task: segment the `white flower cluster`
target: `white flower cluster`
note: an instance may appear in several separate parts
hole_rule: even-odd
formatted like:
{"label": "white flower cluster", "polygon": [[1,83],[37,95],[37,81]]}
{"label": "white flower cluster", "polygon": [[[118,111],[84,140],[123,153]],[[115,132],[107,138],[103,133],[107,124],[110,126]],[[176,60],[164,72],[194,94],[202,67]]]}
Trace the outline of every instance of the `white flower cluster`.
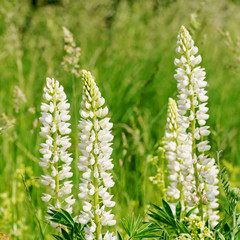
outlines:
{"label": "white flower cluster", "polygon": [[207,153],[210,149],[209,141],[204,139],[210,134],[209,126],[206,126],[206,121],[209,117],[207,103],[208,98],[206,95],[207,91],[205,89],[207,83],[205,80],[205,73],[204,69],[197,65],[201,62],[201,56],[197,55],[198,49],[195,45],[189,33],[183,25],[179,32],[176,51],[181,55],[180,59],[175,59],[174,63],[178,67],[174,76],[178,83],[177,85],[179,93],[177,102],[178,104],[179,113],[186,128],[188,134],[191,133],[193,166],[195,164],[195,177],[196,185],[195,194],[191,198],[192,204],[204,204],[204,209],[205,219],[208,217],[212,225],[216,225],[217,221],[219,217],[214,209],[218,207],[217,198],[215,197],[219,194],[218,187],[218,170],[215,164],[215,160],[209,157]]}
{"label": "white flower cluster", "polygon": [[63,61],[62,64],[64,68],[64,70],[73,74],[77,77],[81,76],[80,75],[80,68],[79,63],[80,53],[80,49],[81,48],[77,47],[72,34],[66,27],[63,27],[64,37],[64,43],[65,41],[64,49],[66,53],[67,54],[63,57]]}
{"label": "white flower cluster", "polygon": [[164,139],[166,154],[166,158],[168,162],[169,175],[168,178],[170,182],[167,193],[173,201],[180,200],[186,205],[183,200],[189,198],[191,194],[190,191],[194,182],[194,176],[193,178],[194,171],[192,165],[192,154],[191,156],[192,143],[189,136],[186,133],[184,126],[181,122],[178,111],[176,101],[169,97],[168,109],[167,122]]}
{"label": "white flower cluster", "polygon": [[49,169],[50,175],[42,175],[41,182],[42,184],[50,187],[50,191],[49,194],[45,193],[43,195],[42,200],[49,203],[49,208],[63,208],[70,213],[72,213],[72,204],[76,201],[71,194],[72,185],[73,187],[72,181],[66,181],[66,179],[71,178],[73,174],[70,165],[72,161],[71,154],[69,154],[67,150],[71,145],[68,135],[71,131],[70,124],[66,122],[70,119],[69,110],[70,104],[67,102],[66,95],[62,86],[60,86],[58,80],[47,78],[43,96],[45,103],[41,103],[41,115],[40,120],[42,124],[40,135],[46,139],[45,143],[41,143],[40,153],[43,155],[39,164],[43,168]]}
{"label": "white flower cluster", "polygon": [[[105,102],[90,72],[82,70],[83,86],[83,93],[80,113],[81,119],[78,126],[80,131],[79,135],[80,139],[79,148],[82,154],[79,158],[78,169],[83,172],[82,174],[81,182],[79,185],[80,192],[78,196],[83,202],[83,209],[79,217],[79,222],[83,224],[90,223],[85,227],[86,239],[89,240],[96,238],[97,239],[101,239],[101,230],[102,226],[111,226],[116,224],[114,216],[109,209],[115,206],[115,202],[113,201],[108,189],[114,186],[114,182],[110,171],[113,167],[111,156],[113,150],[111,146],[113,138],[111,131],[113,124],[108,121],[111,120],[105,116],[108,114],[108,108],[103,106]],[[106,233],[104,239],[116,239],[112,235],[112,233]]]}

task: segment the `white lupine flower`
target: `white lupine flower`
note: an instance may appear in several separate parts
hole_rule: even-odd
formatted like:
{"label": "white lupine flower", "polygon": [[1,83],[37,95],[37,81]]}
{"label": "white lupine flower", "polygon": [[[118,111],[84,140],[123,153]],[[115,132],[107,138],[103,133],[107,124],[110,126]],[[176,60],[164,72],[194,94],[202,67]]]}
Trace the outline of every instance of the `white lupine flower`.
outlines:
{"label": "white lupine flower", "polygon": [[66,27],[63,27],[64,39],[64,49],[66,54],[63,58],[63,60],[62,64],[64,68],[64,70],[73,74],[77,77],[81,76],[80,75],[80,68],[79,63],[80,53],[80,49],[81,48],[77,47],[72,34]]}
{"label": "white lupine flower", "polygon": [[74,204],[75,200],[71,194],[72,185],[70,181],[64,181],[72,177],[71,167],[70,165],[72,161],[71,155],[66,150],[71,146],[70,139],[68,135],[71,131],[70,124],[66,122],[70,119],[69,111],[68,110],[70,106],[67,102],[66,95],[64,92],[62,87],[57,80],[48,78],[47,77],[43,97],[46,102],[41,104],[41,111],[42,109],[40,120],[42,124],[40,135],[46,139],[45,143],[41,143],[41,147],[40,152],[42,155],[41,161],[39,163],[40,166],[47,169],[49,174],[41,177],[41,183],[44,185],[49,186],[49,194],[43,193],[42,200],[49,203],[48,209],[63,208],[70,213],[73,211],[71,205]]}
{"label": "white lupine flower", "polygon": [[218,207],[216,197],[218,194],[217,180],[218,170],[215,164],[215,160],[210,158],[207,153],[210,149],[209,141],[204,138],[210,134],[209,126],[206,126],[206,121],[209,117],[207,103],[208,97],[206,96],[207,92],[204,88],[208,85],[205,79],[205,70],[199,66],[197,66],[201,61],[201,56],[197,55],[198,49],[194,46],[194,42],[189,33],[183,25],[179,32],[176,51],[181,55],[180,59],[175,59],[174,63],[178,67],[174,76],[178,83],[177,85],[179,94],[178,97],[178,105],[179,113],[182,119],[182,124],[184,121],[184,127],[186,127],[187,133],[191,135],[192,146],[194,147],[191,154],[195,171],[195,180],[196,188],[190,199],[190,204],[197,204],[201,215],[201,209],[205,210],[204,217],[209,218],[213,226],[216,225],[218,218],[217,211],[212,210]]}
{"label": "white lupine flower", "polygon": [[168,109],[167,122],[164,139],[164,147],[166,151],[166,158],[168,162],[169,175],[168,178],[170,182],[167,193],[170,198],[170,202],[176,202],[180,200],[187,207],[185,199],[190,199],[190,190],[194,182],[192,173],[193,173],[192,163],[191,148],[191,143],[190,139],[181,123],[176,103],[172,98],[169,98]]}
{"label": "white lupine flower", "polygon": [[103,239],[106,240],[117,240],[117,237],[112,235],[114,234],[113,233],[109,233],[108,230],[106,234],[105,234]]}
{"label": "white lupine flower", "polygon": [[[111,210],[105,211],[105,208],[111,208],[115,206],[115,202],[112,200],[113,196],[109,194],[109,189],[115,185],[110,171],[113,167],[111,156],[112,151],[111,142],[113,139],[111,132],[112,124],[106,116],[108,112],[108,108],[103,106],[105,102],[90,72],[82,70],[83,86],[83,93],[80,112],[81,118],[78,127],[80,131],[79,136],[80,139],[79,148],[82,154],[79,158],[78,168],[82,173],[81,183],[79,185],[80,192],[78,196],[83,202],[83,209],[79,217],[79,222],[84,224],[89,223],[87,228],[85,226],[86,239],[102,239],[101,230],[102,226],[111,226],[116,224],[113,213],[111,215]],[[113,234],[108,232],[104,235],[104,239],[114,239]]]}

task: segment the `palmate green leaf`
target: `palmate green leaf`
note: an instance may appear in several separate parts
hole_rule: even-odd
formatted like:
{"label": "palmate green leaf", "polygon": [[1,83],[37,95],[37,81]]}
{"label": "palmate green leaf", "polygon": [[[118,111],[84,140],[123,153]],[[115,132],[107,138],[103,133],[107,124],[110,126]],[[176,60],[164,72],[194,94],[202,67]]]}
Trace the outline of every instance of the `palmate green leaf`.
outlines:
{"label": "palmate green leaf", "polygon": [[61,229],[62,234],[65,240],[72,240],[72,239],[64,229]]}
{"label": "palmate green leaf", "polygon": [[46,213],[52,217],[50,220],[50,221],[61,224],[67,227],[73,227],[74,223],[73,219],[71,218],[70,214],[66,214],[66,211],[62,209],[61,210],[62,212],[57,211],[52,209],[51,209]]}
{"label": "palmate green leaf", "polygon": [[163,206],[166,212],[170,218],[174,219],[174,215],[173,214],[171,208],[168,203],[164,200],[162,199]]}
{"label": "palmate green leaf", "polygon": [[[153,238],[161,236],[156,232],[159,232],[159,227],[154,227],[153,228],[152,223],[142,223],[141,218],[140,219],[139,215],[135,221],[134,216],[130,217],[132,218],[127,219],[123,219],[122,222],[123,227],[128,236],[132,239]],[[122,239],[122,238],[119,232],[118,235],[118,239]]]}
{"label": "palmate green leaf", "polygon": [[158,225],[162,225],[159,223],[164,223],[168,225],[171,225],[172,227],[176,227],[176,225],[174,217],[173,218],[169,216],[169,214],[167,213],[161,208],[151,203],[151,206],[157,211],[150,210],[150,213],[148,215],[153,218]]}
{"label": "palmate green leaf", "polygon": [[125,219],[122,220],[122,225],[124,229],[128,236],[132,235],[131,234],[130,229],[128,223],[129,222]]}
{"label": "palmate green leaf", "polygon": [[218,231],[216,231],[215,234],[220,240],[226,240],[224,236]]}
{"label": "palmate green leaf", "polygon": [[62,209],[60,210],[62,211],[64,218],[65,216],[65,219],[69,221],[72,225],[73,226],[74,225],[74,221],[72,217],[66,210]]}
{"label": "palmate green leaf", "polygon": [[140,216],[137,217],[136,221],[134,220],[134,216],[132,216],[131,226],[130,231],[131,229],[131,232],[135,233],[138,229],[141,222]]}
{"label": "palmate green leaf", "polygon": [[168,235],[164,230],[160,238],[160,240],[168,240],[169,238],[168,239]]}
{"label": "palmate green leaf", "polygon": [[176,223],[177,227],[180,231],[182,233],[186,233],[190,234],[189,230],[187,229],[185,225],[177,220]]}
{"label": "palmate green leaf", "polygon": [[119,232],[117,232],[117,236],[118,240],[123,240],[123,239]]}
{"label": "palmate green leaf", "polygon": [[197,207],[195,207],[191,209],[186,213],[185,217],[189,217],[195,210]]}
{"label": "palmate green leaf", "polygon": [[63,238],[57,235],[53,234],[52,235],[53,237],[58,240],[65,240]]}
{"label": "palmate green leaf", "polygon": [[176,218],[179,222],[181,218],[181,214],[182,206],[181,208],[181,203],[180,200],[176,206]]}
{"label": "palmate green leaf", "polygon": [[144,223],[139,229],[138,228],[136,232],[133,237],[134,238],[153,238],[160,237],[160,234],[158,233],[160,229],[152,226],[152,223]]}
{"label": "palmate green leaf", "polygon": [[172,225],[170,221],[169,220],[166,215],[162,214],[159,212],[157,213],[151,210],[150,210],[148,214],[154,221],[157,225],[162,226],[162,223],[169,225]]}
{"label": "palmate green leaf", "polygon": [[51,218],[50,221],[63,225],[67,227],[72,227],[71,224],[64,219],[62,218]]}
{"label": "palmate green leaf", "polygon": [[84,230],[84,226],[86,225],[81,225],[80,223],[76,223],[75,221],[74,225],[74,229],[73,227],[74,231],[73,229],[74,232],[76,236],[80,239],[84,239],[83,240],[85,239],[84,234],[85,234]]}

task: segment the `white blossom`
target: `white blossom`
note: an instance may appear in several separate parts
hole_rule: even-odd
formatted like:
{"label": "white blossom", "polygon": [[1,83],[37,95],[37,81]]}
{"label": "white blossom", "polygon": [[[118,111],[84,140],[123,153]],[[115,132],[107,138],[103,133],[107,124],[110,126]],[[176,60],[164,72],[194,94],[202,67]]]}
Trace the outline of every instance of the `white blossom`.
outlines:
{"label": "white blossom", "polygon": [[[83,207],[81,213],[79,216],[79,222],[86,224],[89,223],[88,227],[85,227],[85,232],[87,236],[87,239],[102,238],[101,231],[102,226],[111,226],[116,224],[116,220],[114,220],[114,216],[109,209],[114,207],[116,203],[112,200],[113,196],[110,193],[109,189],[113,187],[114,183],[111,172],[113,165],[111,155],[113,150],[111,146],[113,138],[111,131],[113,125],[110,121],[110,118],[106,117],[108,113],[108,108],[103,106],[105,102],[90,72],[82,70],[83,86],[83,91],[80,114],[81,116],[78,127],[80,131],[79,136],[80,140],[79,147],[81,154],[79,158],[78,168],[82,173],[81,183],[79,185],[79,192],[78,197],[83,201]],[[103,239],[116,239],[112,235],[112,233],[106,233]]]}
{"label": "white blossom", "polygon": [[79,77],[81,72],[79,64],[80,53],[80,49],[81,48],[77,47],[72,34],[66,27],[63,27],[64,39],[64,49],[66,54],[63,58],[62,66],[64,67],[64,70],[73,74],[77,77]]}
{"label": "white blossom", "polygon": [[187,201],[183,201],[189,198],[190,199],[191,192],[190,191],[194,183],[193,172],[192,157],[191,152],[192,148],[192,144],[190,138],[187,134],[180,118],[175,100],[169,98],[168,108],[167,121],[165,132],[164,141],[164,146],[166,153],[166,159],[168,162],[169,175],[168,177],[170,184],[168,187],[167,195],[170,197],[170,201],[174,203],[180,200],[187,207]]}
{"label": "white blossom", "polygon": [[177,85],[179,94],[178,106],[180,116],[184,121],[184,125],[187,129],[187,133],[191,135],[192,146],[195,148],[192,149],[193,165],[195,165],[195,179],[196,187],[191,199],[192,204],[198,204],[198,206],[202,205],[205,212],[205,220],[208,216],[212,225],[216,225],[217,221],[219,217],[214,209],[219,206],[216,204],[211,204],[218,202],[216,197],[219,193],[217,185],[218,181],[217,174],[218,176],[218,170],[215,164],[215,160],[209,157],[208,152],[211,147],[208,140],[205,139],[210,133],[209,126],[205,125],[209,117],[207,103],[208,97],[205,88],[207,85],[205,78],[206,73],[204,69],[197,65],[201,63],[201,55],[196,55],[198,51],[197,47],[194,46],[194,42],[189,33],[183,25],[179,32],[176,51],[182,56],[178,59],[175,59],[174,63],[178,67],[174,76],[177,81]]}
{"label": "white blossom", "polygon": [[[41,175],[41,183],[46,186],[48,186],[48,194],[43,193],[42,200],[49,203],[48,209],[63,208],[70,213],[72,212],[72,205],[74,204],[75,200],[71,194],[72,185],[71,181],[65,181],[73,176],[70,165],[72,161],[71,154],[68,153],[67,149],[71,146],[70,139],[68,135],[71,131],[70,126],[67,122],[70,118],[69,111],[70,104],[67,102],[66,95],[63,88],[57,80],[48,78],[47,77],[43,97],[45,101],[41,105],[41,115],[40,120],[42,124],[40,135],[45,138],[45,142],[41,144],[40,152],[42,155],[39,165],[47,171],[49,175]],[[56,224],[50,223],[53,227]]]}

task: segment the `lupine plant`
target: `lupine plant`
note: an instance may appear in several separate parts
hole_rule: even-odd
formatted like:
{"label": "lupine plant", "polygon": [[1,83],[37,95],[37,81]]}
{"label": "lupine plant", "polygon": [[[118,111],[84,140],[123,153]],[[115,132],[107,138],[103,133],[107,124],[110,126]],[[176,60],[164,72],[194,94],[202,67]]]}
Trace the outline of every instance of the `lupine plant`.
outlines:
{"label": "lupine plant", "polygon": [[[212,225],[215,226],[219,217],[214,209],[218,207],[217,198],[215,197],[219,194],[218,187],[218,177],[217,179],[218,170],[214,159],[209,156],[208,152],[211,147],[208,140],[206,138],[210,133],[209,126],[206,125],[206,121],[209,117],[207,103],[208,98],[205,88],[207,84],[205,80],[205,73],[204,69],[198,66],[201,61],[201,55],[194,56],[198,53],[198,49],[195,45],[189,33],[183,25],[179,32],[176,51],[181,57],[175,59],[174,63],[178,67],[174,76],[178,83],[178,111],[181,118],[181,124],[185,129],[186,137],[190,139],[192,145],[190,151],[192,162],[188,165],[193,166],[194,174],[189,171],[189,175],[193,175],[194,181],[190,190],[190,196],[187,200],[190,206],[197,205],[198,207],[199,214],[202,220],[206,220],[208,218]],[[187,160],[191,160],[188,156]]]}
{"label": "lupine plant", "polygon": [[166,159],[168,162],[169,175],[168,178],[170,182],[170,186],[168,186],[168,191],[167,193],[171,201],[175,202],[179,200],[181,201],[183,205],[186,205],[187,201],[184,201],[190,197],[190,192],[191,184],[193,181],[193,168],[191,162],[192,157],[191,154],[191,141],[189,137],[186,133],[186,129],[184,123],[183,125],[178,111],[176,101],[171,98],[170,97],[168,107],[168,113],[167,122],[164,139],[164,144]]}
{"label": "lupine plant", "polygon": [[[79,187],[80,192],[78,196],[83,202],[83,210],[78,218],[80,223],[84,224],[91,223],[85,229],[86,235],[86,239],[100,239],[102,235],[101,232],[102,226],[112,226],[116,224],[116,220],[113,220],[114,216],[109,209],[115,206],[115,202],[111,200],[114,196],[109,193],[109,189],[115,185],[110,171],[113,167],[111,156],[113,150],[111,146],[112,144],[113,136],[111,133],[111,129],[113,125],[106,116],[108,113],[108,108],[103,106],[105,102],[90,72],[84,70],[82,71],[83,85],[83,93],[80,113],[81,119],[78,126],[80,131],[79,135],[80,139],[79,149],[83,155],[79,157],[78,169],[82,172],[81,184],[80,182]],[[113,233],[106,232],[104,239],[113,239]]]}
{"label": "lupine plant", "polygon": [[[63,88],[56,79],[47,78],[43,96],[45,102],[42,103],[41,108],[41,115],[40,120],[42,124],[40,135],[45,138],[45,142],[41,144],[40,153],[43,155],[39,164],[43,168],[47,170],[46,175],[42,175],[41,179],[41,183],[49,187],[48,192],[43,194],[42,199],[43,201],[48,203],[48,209],[57,209],[64,208],[67,212],[72,213],[72,204],[74,204],[75,200],[71,194],[73,184],[70,179],[73,175],[70,165],[72,161],[71,154],[67,150],[71,145],[69,136],[68,136],[71,131],[70,124],[66,122],[70,120],[69,110],[70,105],[67,101],[67,98]],[[51,225],[57,226],[55,223],[51,222]]]}
{"label": "lupine plant", "polygon": [[[208,99],[206,89],[207,83],[205,70],[199,66],[201,59],[198,50],[186,28],[182,26],[179,32],[176,51],[181,57],[175,59],[174,63],[177,67],[175,77],[178,89],[177,100],[170,98],[168,103],[167,122],[163,138],[159,147],[160,157],[152,157],[157,168],[157,176],[149,178],[160,188],[161,196],[166,197],[167,202],[162,198],[162,206],[151,204],[146,221],[134,217],[122,220],[123,231],[115,232],[110,230],[116,223],[112,209],[115,205],[111,191],[114,184],[112,173],[113,166],[111,155],[113,150],[112,145],[113,136],[111,132],[113,125],[107,116],[108,109],[91,73],[80,69],[79,62],[80,48],[76,47],[72,34],[64,27],[66,56],[63,63],[65,70],[82,79],[83,90],[78,129],[80,155],[77,166],[81,174],[78,197],[80,201],[81,211],[76,214],[72,206],[75,202],[75,197],[70,193],[73,186],[71,179],[73,175],[71,168],[72,157],[68,150],[71,145],[69,134],[71,132],[70,125],[69,103],[62,87],[57,80],[47,78],[43,96],[45,101],[41,106],[42,115],[40,119],[42,125],[40,135],[45,138],[45,142],[41,144],[41,154],[43,155],[39,164],[43,169],[45,174],[41,178],[42,184],[48,186],[48,193],[43,193],[42,200],[48,203],[48,212],[46,218],[54,228],[61,232],[61,236],[54,234],[55,239],[104,240],[141,239],[166,239],[185,240],[190,239],[203,240],[218,239],[233,240],[238,239],[240,232],[240,217],[237,211],[237,204],[240,199],[240,190],[236,188],[231,189],[224,167],[219,173],[220,165],[209,155],[211,147],[207,138],[210,133],[210,127],[205,124],[209,117],[207,103]],[[219,182],[219,176],[227,199],[227,207],[225,215],[221,220],[217,210],[218,206]],[[167,177],[163,175],[168,168]],[[168,186],[166,187],[166,179],[168,179]]]}

